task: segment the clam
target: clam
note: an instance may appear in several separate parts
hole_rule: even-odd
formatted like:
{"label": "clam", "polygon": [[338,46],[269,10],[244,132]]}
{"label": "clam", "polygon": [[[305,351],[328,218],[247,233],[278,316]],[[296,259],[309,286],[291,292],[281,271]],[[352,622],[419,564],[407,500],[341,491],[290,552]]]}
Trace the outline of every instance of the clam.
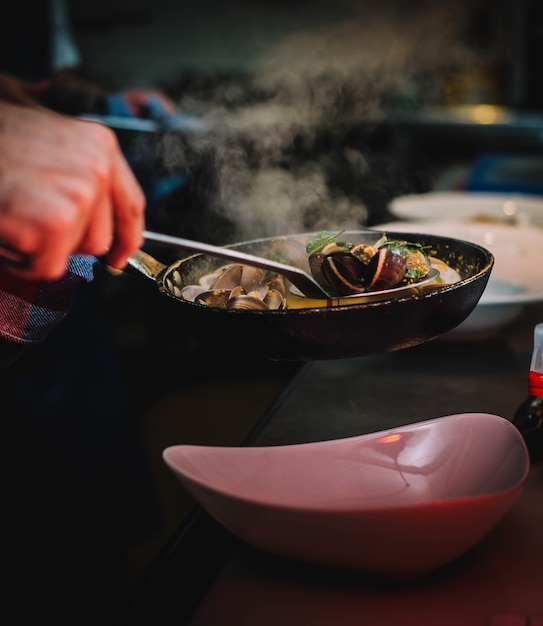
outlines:
{"label": "clam", "polygon": [[243,268],[241,264],[231,264],[233,265],[222,266],[217,273],[215,281],[211,281],[211,286],[215,289],[220,289],[231,290],[235,287],[241,284],[241,280]]}
{"label": "clam", "polygon": [[174,285],[170,287],[171,286],[167,283],[168,289],[175,295],[189,301],[194,302],[202,293],[208,292],[208,288],[201,285],[189,285],[180,289],[180,288]]}
{"label": "clam", "polygon": [[258,292],[263,297],[265,297],[267,290],[265,272],[261,269],[257,267],[246,265],[242,265],[242,271],[240,285],[245,289],[247,293],[254,291]]}
{"label": "clam", "polygon": [[231,290],[227,289],[213,289],[208,291],[204,291],[195,297],[194,302],[200,304],[204,304],[208,306],[217,307],[221,308],[226,306],[228,301],[230,297]]}
{"label": "clam", "polygon": [[180,277],[171,278],[168,276],[165,281],[166,288],[174,295],[195,303],[214,307],[243,310],[277,310],[285,307],[285,290],[283,280],[275,275],[269,276],[260,268],[242,264],[228,264],[220,267],[213,272],[200,277],[197,284],[192,284],[181,287]]}
{"label": "clam", "polygon": [[416,282],[426,276],[430,271],[432,266],[429,257],[421,250],[417,250],[415,251],[410,251],[406,257],[407,265],[406,274],[405,276],[409,282]]}
{"label": "clam", "polygon": [[265,304],[272,310],[277,310],[285,308],[285,299],[283,293],[277,289],[270,288],[264,299]]}
{"label": "clam", "polygon": [[239,294],[229,298],[226,304],[226,308],[232,309],[253,310],[266,310],[269,308],[265,302],[257,295],[251,294]]}

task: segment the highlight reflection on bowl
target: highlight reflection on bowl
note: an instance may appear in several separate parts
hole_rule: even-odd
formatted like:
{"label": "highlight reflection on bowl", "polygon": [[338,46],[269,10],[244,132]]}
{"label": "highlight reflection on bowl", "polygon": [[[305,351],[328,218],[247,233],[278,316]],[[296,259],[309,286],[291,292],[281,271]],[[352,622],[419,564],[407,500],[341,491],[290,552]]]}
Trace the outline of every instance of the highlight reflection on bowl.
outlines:
{"label": "highlight reflection on bowl", "polygon": [[528,474],[529,458],[522,436],[509,421],[494,415],[474,413],[447,416],[373,434],[315,443],[265,447],[218,447],[185,445],[171,446],[164,451],[164,460],[184,486],[209,513],[236,535],[258,548],[296,559],[387,575],[416,575],[432,570],[456,558],[471,548],[495,526],[516,498]]}

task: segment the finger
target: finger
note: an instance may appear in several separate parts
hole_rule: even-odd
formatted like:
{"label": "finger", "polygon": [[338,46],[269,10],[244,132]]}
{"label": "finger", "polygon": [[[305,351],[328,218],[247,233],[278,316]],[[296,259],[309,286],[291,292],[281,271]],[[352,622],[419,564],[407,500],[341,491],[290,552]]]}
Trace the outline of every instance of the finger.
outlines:
{"label": "finger", "polygon": [[82,236],[79,246],[75,250],[76,253],[98,256],[102,256],[108,253],[111,248],[114,235],[114,226],[112,200],[108,188],[102,184],[97,191],[97,196],[91,211],[88,225]]}
{"label": "finger", "polygon": [[14,268],[18,268],[22,270],[25,270],[29,268],[31,264],[30,256],[21,252],[9,244],[6,243],[0,239],[0,261]]}
{"label": "finger", "polygon": [[39,245],[37,235],[27,228],[22,227],[16,219],[2,219],[0,237],[0,260],[2,267],[21,272],[30,272],[33,265],[33,257]]}
{"label": "finger", "polygon": [[55,280],[62,277],[66,271],[69,257],[73,252],[73,242],[67,237],[60,237],[54,235],[50,237],[45,233],[38,246],[29,256],[29,265],[25,268],[20,268],[25,274],[33,278],[45,280]]}
{"label": "finger", "polygon": [[[16,213],[2,221],[2,230],[0,237],[3,244],[3,256],[11,270],[22,276],[35,279],[57,279],[65,273],[68,258],[79,238],[75,239],[71,235],[72,219],[64,219],[74,213],[71,199],[58,195],[49,196],[38,201],[30,194],[17,200],[26,204],[31,204],[33,209],[21,215]],[[39,218],[52,213],[58,218],[51,220],[43,220]],[[53,206],[54,212],[50,211]]]}
{"label": "finger", "polygon": [[66,272],[68,256],[67,253],[59,250],[52,252],[50,246],[39,250],[31,254],[25,254],[15,251],[9,250],[7,255],[4,254],[6,250],[2,250],[0,256],[0,264],[3,269],[8,271],[13,274],[27,279],[42,280],[55,280],[61,278]]}
{"label": "finger", "polygon": [[111,250],[108,256],[108,262],[112,267],[120,269],[124,268],[129,257],[133,256],[142,244],[142,233],[144,226],[145,197],[132,171],[120,153],[118,158],[114,160],[112,185],[111,189],[112,195],[114,226],[114,238]]}

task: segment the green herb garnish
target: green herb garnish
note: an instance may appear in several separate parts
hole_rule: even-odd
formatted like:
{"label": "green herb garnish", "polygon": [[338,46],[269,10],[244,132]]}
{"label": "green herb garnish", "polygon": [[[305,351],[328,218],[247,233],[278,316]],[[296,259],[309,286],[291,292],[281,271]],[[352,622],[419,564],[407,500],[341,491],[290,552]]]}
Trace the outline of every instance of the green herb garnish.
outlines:
{"label": "green herb garnish", "polygon": [[306,244],[306,251],[309,256],[315,253],[321,252],[326,246],[332,243],[342,247],[348,247],[351,245],[347,242],[336,241],[337,239],[344,231],[337,233],[330,231],[320,231],[316,239],[309,240]]}
{"label": "green herb garnish", "polygon": [[412,253],[421,252],[426,256],[428,256],[427,251],[431,249],[431,245],[423,246],[422,244],[403,241],[395,240],[385,240],[381,245],[383,246],[396,248],[400,250],[405,250]]}

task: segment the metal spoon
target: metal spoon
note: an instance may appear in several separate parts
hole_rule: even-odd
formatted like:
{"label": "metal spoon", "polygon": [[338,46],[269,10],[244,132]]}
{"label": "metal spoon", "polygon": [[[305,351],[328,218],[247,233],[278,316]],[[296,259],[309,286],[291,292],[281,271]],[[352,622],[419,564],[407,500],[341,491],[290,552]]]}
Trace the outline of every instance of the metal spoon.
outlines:
{"label": "metal spoon", "polygon": [[[143,230],[143,236],[146,240],[164,244],[225,259],[258,267],[278,273],[288,278],[292,284],[298,288],[302,294],[309,298],[324,299],[329,299],[333,297],[328,293],[306,272],[298,268],[236,250],[154,232]],[[26,267],[29,262],[28,258],[4,244],[0,240],[0,259],[5,262],[18,267]]]}
{"label": "metal spoon", "polygon": [[218,246],[145,230],[142,236],[147,240],[213,256],[244,264],[251,265],[283,275],[308,298],[323,299],[330,299],[335,297],[328,293],[306,272],[296,267],[246,253],[230,248]]}

